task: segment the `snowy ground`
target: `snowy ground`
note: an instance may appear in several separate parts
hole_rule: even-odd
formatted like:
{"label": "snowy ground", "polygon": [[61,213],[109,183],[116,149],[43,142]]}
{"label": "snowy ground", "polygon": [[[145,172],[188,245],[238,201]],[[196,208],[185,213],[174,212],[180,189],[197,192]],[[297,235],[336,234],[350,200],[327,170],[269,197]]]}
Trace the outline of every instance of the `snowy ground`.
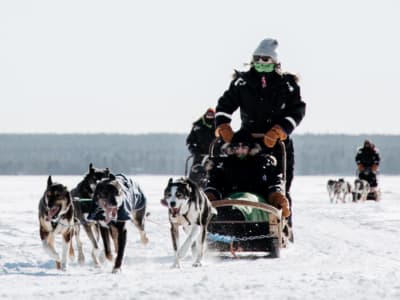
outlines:
{"label": "snowy ground", "polygon": [[[89,244],[85,243],[86,264],[82,267],[73,261],[66,272],[56,271],[54,263],[43,251],[38,233],[37,205],[46,183],[47,176],[2,176],[0,182],[0,299],[7,299],[108,299],[267,299],[400,299],[400,177],[381,177],[382,200],[379,204],[372,201],[364,203],[330,204],[325,187],[327,177],[295,177],[292,193],[294,200],[295,243],[289,249],[281,250],[281,259],[232,259],[226,260],[218,259],[213,253],[208,253],[203,268],[192,268],[190,256],[184,262],[182,269],[170,269],[173,259],[165,208],[158,203],[167,180],[168,176],[136,176],[149,199],[150,216],[147,225],[148,236],[151,240],[147,247],[141,246],[137,232],[131,224],[128,228],[128,242],[122,273],[110,274],[112,266],[109,262],[101,268],[94,268],[89,255]],[[53,176],[55,180],[72,187],[80,180],[81,176]]]}

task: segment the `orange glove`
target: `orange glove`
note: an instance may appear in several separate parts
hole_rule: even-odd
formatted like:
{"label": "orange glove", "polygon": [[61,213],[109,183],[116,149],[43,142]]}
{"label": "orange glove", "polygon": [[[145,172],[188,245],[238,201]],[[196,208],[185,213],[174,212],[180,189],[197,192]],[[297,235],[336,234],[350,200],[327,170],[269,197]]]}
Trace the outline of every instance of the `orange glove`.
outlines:
{"label": "orange glove", "polygon": [[275,207],[279,209],[282,209],[282,213],[283,217],[289,217],[291,213],[290,211],[290,207],[288,199],[285,196],[285,195],[280,192],[273,192],[273,193],[269,195],[268,200],[269,203]]}
{"label": "orange glove", "polygon": [[373,164],[371,167],[371,169],[374,173],[375,172],[377,171],[379,166],[377,164]]}
{"label": "orange glove", "polygon": [[218,126],[215,131],[215,136],[218,137],[222,137],[222,138],[225,143],[229,143],[231,141],[234,134],[234,133],[229,123],[225,123]]}
{"label": "orange glove", "polygon": [[360,172],[364,171],[365,168],[363,164],[362,165],[361,163],[357,165],[358,169]]}
{"label": "orange glove", "polygon": [[274,125],[264,136],[264,144],[269,148],[273,148],[275,145],[278,139],[283,140],[287,139],[287,135],[279,125]]}

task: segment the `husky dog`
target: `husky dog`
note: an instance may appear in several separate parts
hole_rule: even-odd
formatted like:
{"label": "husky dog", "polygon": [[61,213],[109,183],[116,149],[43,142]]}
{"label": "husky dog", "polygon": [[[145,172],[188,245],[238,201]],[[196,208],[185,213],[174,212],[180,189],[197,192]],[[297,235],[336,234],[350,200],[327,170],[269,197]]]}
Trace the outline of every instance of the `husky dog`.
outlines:
{"label": "husky dog", "polygon": [[[194,259],[193,267],[201,266],[201,263],[205,249],[206,243],[207,227],[213,215],[217,211],[212,207],[211,203],[203,191],[192,181],[186,178],[182,178],[174,181],[170,178],[164,192],[164,198],[161,203],[169,208],[169,219],[171,226],[171,235],[173,247],[175,254],[175,259],[173,267],[180,268],[180,261],[184,258],[191,247]],[[179,226],[182,226],[184,231],[187,235],[186,239],[180,247],[179,245]]]}
{"label": "husky dog", "polygon": [[329,179],[327,182],[327,189],[329,197],[331,203],[333,203],[333,202],[335,198],[335,188],[337,181],[338,180]]}
{"label": "husky dog", "polygon": [[[100,264],[98,257],[100,251],[98,242],[99,230],[104,230],[100,228],[97,222],[87,222],[86,216],[91,212],[93,204],[93,200],[92,200],[97,183],[102,179],[108,177],[110,173],[109,168],[103,169],[95,168],[91,162],[89,165],[89,172],[85,175],[83,179],[75,188],[71,190],[71,195],[73,198],[75,211],[75,216],[79,221],[85,230],[92,244],[92,256],[95,266],[99,266]],[[82,247],[82,243],[78,235],[76,239],[78,246],[78,260],[82,265],[85,260]]]}
{"label": "husky dog", "polygon": [[336,203],[338,203],[340,201],[344,203],[346,202],[346,200],[347,196],[351,195],[351,189],[352,191],[351,185],[350,183],[346,181],[342,178],[339,178],[335,185],[334,192],[334,199],[336,199]]}
{"label": "husky dog", "polygon": [[97,206],[97,211],[96,215],[102,227],[110,228],[108,232],[101,231],[107,259],[112,259],[110,244],[110,234],[114,242],[115,250],[117,254],[112,272],[115,273],[121,270],[121,267],[127,239],[126,221],[132,221],[139,230],[142,243],[147,245],[148,241],[144,228],[145,223],[146,205],[147,200],[138,184],[122,174],[114,175],[110,173],[109,177],[104,179],[97,184],[93,198]]}
{"label": "husky dog", "polygon": [[353,202],[362,201],[368,200],[367,199],[367,197],[370,191],[370,187],[369,183],[365,180],[359,179],[355,179],[354,184],[354,188],[352,193],[353,195]]}
{"label": "husky dog", "polygon": [[[56,268],[65,271],[67,268],[67,253],[69,249],[70,256],[73,256],[73,250],[71,246],[71,240],[74,234],[74,207],[67,187],[59,183],[53,182],[51,176],[49,176],[47,182],[47,186],[45,191],[39,202],[39,212],[40,236],[45,250],[56,262]],[[57,234],[62,235],[62,253],[61,258],[55,248],[55,235]]]}

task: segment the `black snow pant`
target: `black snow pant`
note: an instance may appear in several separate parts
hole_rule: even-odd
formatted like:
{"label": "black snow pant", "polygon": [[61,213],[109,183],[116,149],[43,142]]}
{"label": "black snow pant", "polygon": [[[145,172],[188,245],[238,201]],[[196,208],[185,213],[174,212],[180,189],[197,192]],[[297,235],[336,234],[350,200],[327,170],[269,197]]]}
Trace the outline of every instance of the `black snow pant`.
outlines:
{"label": "black snow pant", "polygon": [[[292,199],[290,194],[290,190],[293,179],[294,173],[294,166],[295,162],[293,140],[288,137],[284,142],[285,147],[286,157],[284,157],[280,143],[277,143],[272,150],[265,147],[265,144],[262,150],[266,153],[271,154],[277,158],[278,164],[277,168],[283,171],[283,167],[282,164],[284,159],[286,159],[286,183],[285,181],[286,196],[289,201],[292,210]],[[292,213],[288,220],[289,224],[292,226]]]}

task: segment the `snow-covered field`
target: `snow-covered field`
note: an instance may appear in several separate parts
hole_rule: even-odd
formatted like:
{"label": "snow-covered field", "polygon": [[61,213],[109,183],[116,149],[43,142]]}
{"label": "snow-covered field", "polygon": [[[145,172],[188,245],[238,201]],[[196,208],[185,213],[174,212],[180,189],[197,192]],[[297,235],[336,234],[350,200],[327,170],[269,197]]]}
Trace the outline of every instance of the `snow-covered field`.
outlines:
{"label": "snow-covered field", "polygon": [[[168,176],[135,176],[149,199],[150,216],[146,225],[150,242],[146,248],[140,244],[138,234],[133,225],[128,225],[128,241],[122,273],[110,274],[112,266],[109,262],[101,268],[94,268],[89,253],[90,247],[84,232],[86,264],[80,267],[76,261],[70,262],[67,272],[56,271],[52,260],[44,253],[39,237],[37,213],[37,206],[46,184],[47,176],[2,176],[0,182],[0,299],[7,299],[212,299],[400,299],[400,177],[381,176],[382,201],[378,203],[371,201],[364,203],[330,204],[325,186],[328,177],[296,177],[292,189],[294,204],[295,243],[287,249],[281,250],[281,259],[219,259],[213,252],[207,254],[203,267],[193,269],[190,256],[184,261],[182,269],[171,269],[173,255],[167,222],[167,211],[158,203],[168,179]],[[83,176],[53,176],[54,180],[65,184],[72,189]]]}

